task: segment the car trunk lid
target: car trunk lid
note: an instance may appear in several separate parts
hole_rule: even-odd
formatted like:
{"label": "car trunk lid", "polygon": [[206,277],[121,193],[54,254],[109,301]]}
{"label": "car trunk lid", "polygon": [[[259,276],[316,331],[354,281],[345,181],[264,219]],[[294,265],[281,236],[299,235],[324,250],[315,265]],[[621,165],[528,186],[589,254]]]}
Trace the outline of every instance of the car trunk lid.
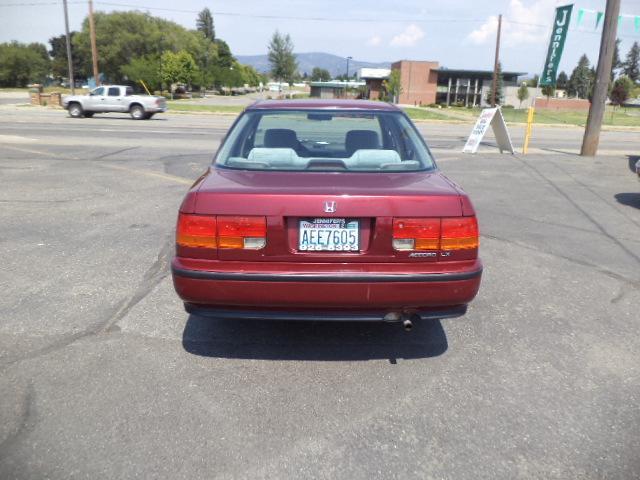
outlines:
{"label": "car trunk lid", "polygon": [[[392,246],[393,217],[457,217],[463,215],[461,194],[440,172],[382,173],[305,172],[273,172],[218,169],[214,167],[199,185],[194,209],[198,214],[227,216],[265,216],[267,224],[267,245],[261,250],[219,249],[218,258],[224,260],[245,260],[323,262],[343,262],[436,261],[435,255],[413,258],[406,252],[395,251]],[[313,222],[317,219],[357,224],[359,239],[358,251],[305,251],[300,248],[301,222]]]}

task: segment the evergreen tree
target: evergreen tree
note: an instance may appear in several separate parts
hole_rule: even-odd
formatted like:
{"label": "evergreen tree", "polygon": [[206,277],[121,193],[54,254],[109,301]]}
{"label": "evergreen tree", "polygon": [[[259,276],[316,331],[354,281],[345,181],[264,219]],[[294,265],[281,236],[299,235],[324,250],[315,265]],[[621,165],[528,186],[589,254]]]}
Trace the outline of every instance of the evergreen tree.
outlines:
{"label": "evergreen tree", "polygon": [[293,52],[294,46],[289,34],[283,35],[276,30],[272,37],[268,47],[268,58],[271,65],[271,75],[278,81],[285,81],[292,84],[296,76],[298,67],[296,59]]}
{"label": "evergreen tree", "polygon": [[590,63],[585,53],[580,58],[578,64],[573,70],[568,82],[567,89],[568,95],[572,97],[576,97],[584,99],[588,98],[590,93],[592,81],[592,75],[590,67]]}
{"label": "evergreen tree", "polygon": [[559,89],[566,89],[568,85],[569,79],[567,75],[564,71],[561,71],[558,75],[556,83],[556,87]]}
{"label": "evergreen tree", "polygon": [[623,74],[630,78],[634,83],[638,83],[640,79],[640,46],[636,40],[633,44],[627,55],[624,63],[622,69]]}
{"label": "evergreen tree", "polygon": [[205,8],[199,12],[196,21],[196,26],[197,30],[201,32],[205,37],[212,41],[216,40],[215,39],[215,32],[212,13],[209,8]]}
{"label": "evergreen tree", "polygon": [[616,74],[616,70],[622,67],[623,65],[620,58],[620,52],[619,48],[621,41],[620,39],[616,39],[615,43],[612,63],[611,72],[611,82],[615,79]]}

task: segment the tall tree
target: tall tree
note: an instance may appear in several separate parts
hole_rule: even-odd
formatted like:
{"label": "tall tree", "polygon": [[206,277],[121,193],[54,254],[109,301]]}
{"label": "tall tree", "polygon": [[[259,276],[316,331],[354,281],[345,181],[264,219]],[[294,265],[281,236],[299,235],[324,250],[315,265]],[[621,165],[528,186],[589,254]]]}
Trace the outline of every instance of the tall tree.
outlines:
{"label": "tall tree", "polygon": [[[204,54],[211,42],[195,31],[191,31],[173,22],[144,13],[135,11],[106,13],[97,11],[94,15],[100,71],[110,82],[120,82],[124,79],[121,68],[135,58],[151,55],[159,55],[168,50],[175,52],[187,50],[199,64],[204,62]],[[78,55],[82,60],[82,67],[80,73],[88,76],[92,75],[90,38],[88,20],[84,20],[81,31],[74,36],[73,43]]]}
{"label": "tall tree", "polygon": [[621,41],[618,37],[615,42],[614,50],[613,55],[611,73],[611,83],[615,78],[616,74],[616,70],[622,67],[622,63],[620,57],[620,50],[619,48]]}
{"label": "tall tree", "polygon": [[623,63],[622,70],[623,74],[630,78],[634,83],[638,83],[640,79],[640,46],[636,40],[632,45],[629,51],[626,56],[625,62]]}
{"label": "tall tree", "polygon": [[236,60],[235,59],[232,54],[229,46],[225,41],[217,38],[214,42],[217,48],[217,56],[218,58],[217,65],[223,68],[228,68],[232,66]]}
{"label": "tall tree", "polygon": [[15,42],[0,44],[0,87],[24,87],[29,83],[37,82],[43,83],[50,71],[50,59],[45,45],[38,43],[24,44]]}
{"label": "tall tree", "polygon": [[120,72],[129,79],[128,80],[133,82],[144,81],[147,86],[153,90],[161,88],[161,70],[160,55],[147,55],[133,58],[129,63],[121,67]]}
{"label": "tall tree", "polygon": [[[49,38],[49,43],[51,48],[48,52],[52,59],[51,67],[53,76],[59,78],[68,76],[68,64],[66,46],[66,35],[63,34],[58,36]],[[72,48],[72,58],[73,68],[75,72],[79,72],[81,68],[81,58],[76,49]],[[73,38],[78,33],[73,30],[70,34],[71,43],[73,42]]]}
{"label": "tall tree", "polygon": [[168,84],[177,83],[182,83],[190,85],[196,77],[198,73],[198,68],[196,63],[192,56],[186,51],[183,50],[177,53],[174,53],[170,51],[164,52],[162,56],[162,80]]}
{"label": "tall tree", "polygon": [[587,99],[590,94],[592,83],[592,73],[590,67],[590,63],[585,53],[580,58],[578,64],[573,70],[569,79],[567,90],[569,96]]}
{"label": "tall tree", "polygon": [[196,21],[196,26],[197,30],[201,32],[205,37],[212,41],[216,40],[215,39],[215,32],[213,18],[212,14],[209,8],[205,8],[199,12]]}
{"label": "tall tree", "polygon": [[558,75],[556,83],[556,87],[559,89],[566,89],[568,85],[569,79],[567,75],[564,71],[561,71]]}
{"label": "tall tree", "polygon": [[285,81],[289,83],[293,83],[298,67],[296,59],[293,52],[294,46],[289,34],[283,35],[276,30],[272,37],[268,47],[268,57],[271,67],[271,75],[278,81]]}

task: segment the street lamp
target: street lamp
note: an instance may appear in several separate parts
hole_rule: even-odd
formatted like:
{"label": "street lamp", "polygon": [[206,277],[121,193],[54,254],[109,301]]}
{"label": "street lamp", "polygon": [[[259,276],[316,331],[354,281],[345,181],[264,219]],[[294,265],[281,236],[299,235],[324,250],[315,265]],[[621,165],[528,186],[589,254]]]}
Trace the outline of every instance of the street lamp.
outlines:
{"label": "street lamp", "polygon": [[353,57],[351,56],[347,56],[349,57],[346,57],[347,62],[346,63],[346,76],[347,82],[349,79],[349,62]]}

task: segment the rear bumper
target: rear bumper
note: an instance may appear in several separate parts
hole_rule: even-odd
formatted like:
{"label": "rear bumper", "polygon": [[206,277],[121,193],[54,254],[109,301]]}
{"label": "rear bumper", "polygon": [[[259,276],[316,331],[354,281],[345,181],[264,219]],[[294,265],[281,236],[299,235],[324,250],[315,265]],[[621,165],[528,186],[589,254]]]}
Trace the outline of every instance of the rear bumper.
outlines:
{"label": "rear bumper", "polygon": [[[387,311],[351,311],[341,312],[317,310],[312,311],[270,310],[253,310],[221,308],[185,303],[185,310],[190,314],[218,319],[235,320],[271,320],[302,321],[372,321],[399,322],[403,317],[390,318]],[[453,318],[463,316],[467,310],[466,304],[461,306],[446,307],[428,310],[415,310],[401,313],[412,319],[418,317],[422,320]]]}
{"label": "rear bumper", "polygon": [[[332,313],[341,315],[370,316],[380,320],[387,312],[422,312],[426,317],[430,311],[439,312],[437,319],[449,316],[443,311],[453,306],[457,313],[476,296],[481,282],[482,266],[480,261],[463,262],[454,270],[444,272],[432,270],[438,267],[434,264],[427,267],[419,264],[386,266],[386,271],[367,265],[360,266],[350,265],[349,271],[327,271],[326,264],[323,271],[309,271],[310,265],[294,264],[289,268],[276,271],[263,271],[267,266],[264,262],[260,271],[253,271],[236,266],[235,270],[230,269],[230,262],[212,262],[216,269],[195,269],[178,257],[172,261],[173,280],[176,291],[192,313],[204,314],[206,310],[216,311],[215,316],[225,315],[226,309],[233,318],[247,318],[247,312],[251,313],[250,317],[271,318],[273,313],[279,318],[288,313],[297,317],[319,315],[325,318]],[[241,316],[233,313],[242,311]]]}

